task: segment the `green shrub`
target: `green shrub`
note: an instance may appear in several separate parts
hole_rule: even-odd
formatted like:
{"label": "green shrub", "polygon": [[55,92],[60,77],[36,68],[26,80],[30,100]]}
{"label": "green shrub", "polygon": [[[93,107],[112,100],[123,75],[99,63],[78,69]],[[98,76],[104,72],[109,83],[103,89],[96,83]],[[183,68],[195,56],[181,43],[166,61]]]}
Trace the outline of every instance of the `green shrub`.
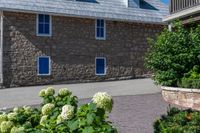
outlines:
{"label": "green shrub", "polygon": [[154,124],[154,133],[199,133],[200,131],[200,112],[198,111],[194,111],[189,109],[187,110],[180,110],[176,108],[170,108],[167,113],[167,115],[162,115],[160,119],[156,120]]}
{"label": "green shrub", "polygon": [[71,91],[64,89],[60,89],[57,96],[53,88],[49,87],[49,88],[41,90],[39,94],[43,101],[39,108],[33,108],[24,106],[24,107],[15,108],[11,111],[7,113],[3,112],[0,113],[0,133],[59,133],[97,133],[95,132],[104,133],[117,133],[117,129],[112,126],[112,123],[106,120],[108,117],[108,113],[111,111],[113,102],[111,96],[106,93],[102,93],[100,92],[95,95],[90,103],[82,105],[78,107],[77,97],[72,95]]}
{"label": "green shrub", "polygon": [[193,69],[188,72],[189,73],[184,74],[184,76],[178,84],[179,87],[190,88],[200,88],[200,70],[199,66],[194,66]]}
{"label": "green shrub", "polygon": [[192,79],[182,78],[180,83],[177,85],[180,87],[187,88],[200,89],[200,80],[198,79]]}
{"label": "green shrub", "polygon": [[200,25],[195,27],[187,28],[189,27],[185,28],[180,22],[174,24],[173,31],[171,32],[166,29],[158,36],[156,40],[150,39],[149,40],[150,48],[145,58],[145,63],[146,67],[153,71],[154,75],[154,79],[157,84],[168,86],[177,86],[177,82],[181,80],[184,76],[184,74],[189,72],[195,65],[199,65],[200,63]]}

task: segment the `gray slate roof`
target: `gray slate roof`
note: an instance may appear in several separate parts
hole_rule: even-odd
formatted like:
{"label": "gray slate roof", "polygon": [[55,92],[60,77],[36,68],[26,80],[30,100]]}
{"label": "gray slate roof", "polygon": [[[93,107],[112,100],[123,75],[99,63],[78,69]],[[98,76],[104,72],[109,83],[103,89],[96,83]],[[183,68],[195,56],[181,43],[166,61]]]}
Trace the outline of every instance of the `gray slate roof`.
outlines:
{"label": "gray slate roof", "polygon": [[152,10],[148,9],[149,7],[145,5],[146,4],[140,6],[144,8],[136,8],[126,7],[124,1],[125,0],[96,0],[96,2],[91,2],[93,0],[89,0],[90,2],[81,2],[82,0],[77,1],[71,0],[0,0],[0,8],[1,10],[12,11],[18,11],[27,12],[42,13],[59,15],[68,16],[86,17],[91,18],[102,18],[111,20],[128,21],[132,21],[148,23],[162,23],[162,18],[167,15],[168,15],[168,6],[158,0],[145,0],[143,1],[156,9],[157,10]]}

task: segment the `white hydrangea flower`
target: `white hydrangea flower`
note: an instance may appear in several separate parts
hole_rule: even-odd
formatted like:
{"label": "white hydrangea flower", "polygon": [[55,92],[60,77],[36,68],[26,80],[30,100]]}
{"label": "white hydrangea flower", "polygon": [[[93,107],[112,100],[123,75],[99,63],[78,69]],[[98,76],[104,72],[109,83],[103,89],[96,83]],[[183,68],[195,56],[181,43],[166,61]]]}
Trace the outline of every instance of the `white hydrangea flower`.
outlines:
{"label": "white hydrangea flower", "polygon": [[25,113],[30,114],[32,113],[33,109],[29,106],[24,106],[23,108],[25,111]]}
{"label": "white hydrangea flower", "polygon": [[10,113],[7,115],[8,119],[8,120],[12,121],[16,119],[17,115],[17,113],[13,112],[11,113]]}
{"label": "white hydrangea flower", "polygon": [[44,115],[48,115],[54,108],[55,107],[54,104],[49,103],[45,105],[42,107],[42,114]]}
{"label": "white hydrangea flower", "polygon": [[73,118],[74,114],[74,106],[68,105],[66,105],[62,107],[61,118],[64,120],[68,120],[72,118]]}
{"label": "white hydrangea flower", "polygon": [[108,112],[111,112],[112,110],[113,105],[113,101],[112,97],[105,92],[99,92],[95,94],[92,99],[93,103],[95,103],[99,109],[100,108],[101,108]]}
{"label": "white hydrangea flower", "polygon": [[43,89],[39,92],[39,96],[41,97],[45,97],[45,95],[46,97],[45,92],[47,90]]}
{"label": "white hydrangea flower", "polygon": [[25,132],[25,128],[23,127],[13,127],[10,132],[11,133],[24,133]]}
{"label": "white hydrangea flower", "polygon": [[7,121],[7,116],[4,112],[4,114],[1,114],[0,117],[0,125],[3,121]]}
{"label": "white hydrangea flower", "polygon": [[18,107],[16,107],[13,109],[13,113],[14,112],[18,113],[20,110]]}
{"label": "white hydrangea flower", "polygon": [[18,128],[16,127],[12,127],[11,131],[9,132],[12,133],[17,133],[18,132]]}
{"label": "white hydrangea flower", "polygon": [[13,126],[13,122],[9,121],[4,121],[1,123],[1,127],[0,128],[1,128],[1,132],[4,133],[9,133],[11,129]]}
{"label": "white hydrangea flower", "polygon": [[70,91],[66,88],[61,88],[58,93],[59,96],[69,96],[73,93]]}
{"label": "white hydrangea flower", "polygon": [[45,125],[47,121],[48,117],[49,116],[45,115],[41,117],[40,121],[40,125],[45,126]]}
{"label": "white hydrangea flower", "polygon": [[57,118],[56,123],[57,121],[57,124],[61,123],[63,120],[60,114]]}
{"label": "white hydrangea flower", "polygon": [[25,132],[25,128],[23,127],[19,127],[18,129],[18,133],[24,133]]}
{"label": "white hydrangea flower", "polygon": [[54,91],[53,87],[48,87],[45,91],[45,96],[53,96],[55,93],[55,89]]}

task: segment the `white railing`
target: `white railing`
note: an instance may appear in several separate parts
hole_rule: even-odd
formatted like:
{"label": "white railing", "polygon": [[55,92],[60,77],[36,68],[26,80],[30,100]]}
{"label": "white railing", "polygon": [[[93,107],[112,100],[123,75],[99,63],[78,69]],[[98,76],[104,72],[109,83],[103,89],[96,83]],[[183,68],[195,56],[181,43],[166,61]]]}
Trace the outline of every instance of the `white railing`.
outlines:
{"label": "white railing", "polygon": [[200,5],[200,0],[170,0],[170,13],[172,14],[183,10],[186,9],[196,6]]}

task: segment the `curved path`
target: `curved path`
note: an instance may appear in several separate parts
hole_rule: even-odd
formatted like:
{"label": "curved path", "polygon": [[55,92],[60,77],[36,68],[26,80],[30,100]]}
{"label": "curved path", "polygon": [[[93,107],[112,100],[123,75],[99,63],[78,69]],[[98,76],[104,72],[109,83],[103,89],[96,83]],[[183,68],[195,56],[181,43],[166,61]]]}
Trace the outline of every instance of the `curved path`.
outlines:
{"label": "curved path", "polygon": [[38,96],[39,91],[44,88],[46,88],[49,86],[54,87],[57,92],[59,88],[66,88],[70,89],[73,93],[74,95],[78,96],[79,99],[88,98],[92,97],[96,92],[106,92],[113,96],[132,95],[145,94],[149,94],[156,93],[160,92],[160,88],[154,85],[152,80],[150,79],[137,79],[133,80],[116,81],[108,82],[101,82],[91,83],[71,84],[52,85],[44,86],[20,87],[16,88],[0,89],[0,108],[11,108],[16,106],[29,105],[36,105],[40,103],[40,99]]}

